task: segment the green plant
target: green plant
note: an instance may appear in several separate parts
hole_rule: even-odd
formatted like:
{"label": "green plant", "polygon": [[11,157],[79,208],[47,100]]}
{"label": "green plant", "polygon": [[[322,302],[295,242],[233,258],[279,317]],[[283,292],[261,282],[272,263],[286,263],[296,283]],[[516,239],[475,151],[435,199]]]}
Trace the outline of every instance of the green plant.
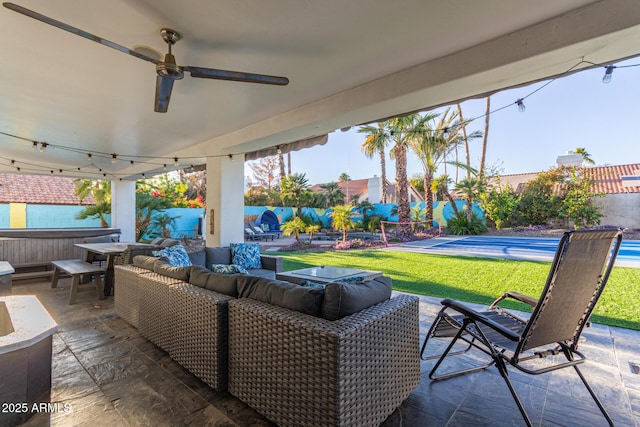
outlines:
{"label": "green plant", "polygon": [[473,212],[471,220],[467,219],[466,215],[461,214],[449,220],[447,224],[447,231],[449,234],[460,235],[478,235],[483,233],[487,228],[483,221]]}
{"label": "green plant", "polygon": [[363,219],[363,229],[364,229],[372,233],[374,233],[381,228],[381,221],[388,220],[382,215],[378,214],[370,215]]}
{"label": "green plant", "polygon": [[296,214],[299,218],[301,211],[304,202],[310,199],[312,194],[308,181],[305,174],[296,173],[285,177],[281,181],[281,195],[283,202],[288,203],[297,208]]}
{"label": "green plant", "polygon": [[508,184],[502,189],[497,186],[493,188],[488,192],[485,192],[480,195],[480,202],[487,218],[495,223],[496,229],[501,229],[502,225],[511,218],[517,208],[521,198],[513,192]]}
{"label": "green plant", "polygon": [[306,229],[305,227],[305,233],[306,231],[309,235],[309,244],[311,244],[312,243],[313,235],[316,232],[320,230],[320,226],[316,224],[311,224],[313,225],[307,225]]}
{"label": "green plant", "polygon": [[352,210],[353,208],[351,204],[341,205],[335,206],[330,214],[332,220],[332,224],[335,229],[341,229],[343,232],[343,242],[347,242],[347,232],[354,227],[353,214]]}
{"label": "green plant", "polygon": [[284,236],[289,236],[293,234],[298,244],[302,244],[299,237],[299,234],[305,232],[306,228],[309,227],[305,223],[300,217],[294,216],[287,221],[282,224],[281,229]]}
{"label": "green plant", "polygon": [[165,213],[157,215],[153,216],[150,225],[151,233],[156,234],[156,233],[163,237],[167,238],[171,237],[171,233],[170,228],[175,227],[175,220],[181,216],[172,217]]}
{"label": "green plant", "polygon": [[583,226],[588,226],[600,224],[600,220],[603,216],[598,206],[593,203],[594,197],[602,197],[602,194],[597,194],[591,191],[593,181],[586,176],[579,174],[577,170],[572,169],[569,180],[567,184],[567,189],[559,212],[574,222],[574,228],[580,228]]}
{"label": "green plant", "polygon": [[554,189],[555,185],[563,181],[565,176],[562,169],[556,168],[549,171],[538,174],[536,178],[526,183],[524,187],[518,207],[515,213],[514,218],[516,225],[545,225],[549,220],[553,220],[559,217],[562,198],[554,193]]}
{"label": "green plant", "polygon": [[111,213],[111,181],[100,180],[80,179],[74,179],[75,188],[74,192],[79,198],[81,203],[86,197],[91,196],[94,200],[96,204],[85,208],[76,215],[76,219],[100,218],[101,226],[105,228],[109,226],[105,216]]}

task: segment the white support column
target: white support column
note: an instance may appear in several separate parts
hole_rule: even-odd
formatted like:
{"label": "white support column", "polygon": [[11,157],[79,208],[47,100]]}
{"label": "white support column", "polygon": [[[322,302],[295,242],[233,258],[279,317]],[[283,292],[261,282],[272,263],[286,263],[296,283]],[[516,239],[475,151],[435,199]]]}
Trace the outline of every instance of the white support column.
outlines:
{"label": "white support column", "polygon": [[124,242],[132,242],[136,241],[136,202],[135,181],[127,181],[113,180],[111,184],[111,194],[112,198],[111,205],[111,226],[114,228],[119,228],[121,232],[120,240]]}
{"label": "white support column", "polygon": [[[227,246],[230,242],[244,242],[244,191],[244,155],[234,155],[231,159],[227,156],[207,159],[207,178],[206,187],[207,191],[205,224],[206,232],[206,245],[212,247]],[[212,211],[213,213],[213,230],[211,229]]]}

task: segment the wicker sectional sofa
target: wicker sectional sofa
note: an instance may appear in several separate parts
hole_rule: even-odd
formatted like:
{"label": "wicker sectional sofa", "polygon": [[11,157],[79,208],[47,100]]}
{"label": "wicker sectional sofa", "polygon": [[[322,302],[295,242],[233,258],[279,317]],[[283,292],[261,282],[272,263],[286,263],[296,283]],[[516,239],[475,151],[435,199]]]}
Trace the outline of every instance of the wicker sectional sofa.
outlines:
{"label": "wicker sectional sofa", "polygon": [[[134,265],[115,266],[115,309],[122,318],[139,329],[141,334],[169,353],[172,358],[217,391],[226,390],[281,426],[372,426],[383,422],[420,382],[419,356],[418,298],[404,295],[389,298],[391,281],[384,277],[361,284],[331,284],[325,289],[306,287],[272,279],[265,271],[262,277],[240,274],[221,275],[211,272],[200,266],[178,268],[169,266],[157,258],[139,256],[134,258]],[[274,275],[281,266],[281,258],[264,256],[263,266]],[[362,309],[345,302],[349,298],[363,299]]]}

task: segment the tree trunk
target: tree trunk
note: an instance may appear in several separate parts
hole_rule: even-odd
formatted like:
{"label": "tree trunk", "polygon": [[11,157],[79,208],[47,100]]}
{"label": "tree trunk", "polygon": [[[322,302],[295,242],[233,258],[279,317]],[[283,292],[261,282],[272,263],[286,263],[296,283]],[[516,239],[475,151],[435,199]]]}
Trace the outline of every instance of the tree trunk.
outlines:
{"label": "tree trunk", "polygon": [[[398,212],[399,222],[409,222],[410,218],[410,210],[408,194],[407,163],[406,147],[402,142],[395,145],[396,172],[397,194]],[[406,226],[401,226],[401,229],[406,229]]]}
{"label": "tree trunk", "polygon": [[[465,147],[466,163],[469,169],[471,167],[471,163],[469,146],[468,137],[466,131],[466,127],[464,124],[462,127],[464,145]],[[458,114],[460,122],[463,123],[463,119],[461,105],[459,102],[457,105]],[[471,171],[467,168],[467,178],[471,178]],[[458,181],[458,177],[456,174],[456,184]]]}
{"label": "tree trunk", "polygon": [[288,175],[291,175],[291,152],[287,152],[287,171]]}
{"label": "tree trunk", "polygon": [[381,174],[381,188],[382,192],[381,194],[382,198],[381,202],[387,204],[386,175],[386,157],[385,152],[383,147],[379,151],[380,158]]}
{"label": "tree trunk", "polygon": [[280,176],[281,182],[286,175],[285,176],[285,171],[284,156],[281,150],[278,150],[278,156],[280,171]]}
{"label": "tree trunk", "polygon": [[433,194],[431,190],[432,181],[432,177],[430,173],[425,173],[424,177],[425,197],[425,219],[429,222],[427,227],[431,229],[433,217]]}
{"label": "tree trunk", "polygon": [[455,217],[458,217],[459,216],[459,212],[456,204],[448,190],[445,190],[444,193],[445,198],[448,200],[451,206],[454,213]]}
{"label": "tree trunk", "polygon": [[490,116],[490,97],[487,97],[486,100],[485,119],[485,123],[483,136],[481,157],[480,161],[479,172],[479,177],[482,179],[484,176],[485,162],[489,128]]}
{"label": "tree trunk", "polygon": [[472,200],[471,196],[467,196],[466,199],[466,217],[468,222],[470,222],[472,219],[472,206],[473,208]]}

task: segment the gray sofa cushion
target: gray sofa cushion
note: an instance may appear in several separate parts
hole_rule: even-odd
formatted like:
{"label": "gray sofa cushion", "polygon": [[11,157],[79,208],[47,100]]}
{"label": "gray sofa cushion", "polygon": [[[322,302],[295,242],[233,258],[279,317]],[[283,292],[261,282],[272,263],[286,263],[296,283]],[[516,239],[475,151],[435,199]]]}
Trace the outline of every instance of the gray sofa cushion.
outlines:
{"label": "gray sofa cushion", "polygon": [[205,250],[200,250],[198,251],[192,252],[188,252],[188,255],[191,261],[192,265],[196,266],[207,267],[206,260],[206,255]]}
{"label": "gray sofa cushion", "polygon": [[149,270],[154,271],[154,265],[161,258],[144,255],[138,255],[133,258],[133,265],[137,267],[143,268]]}
{"label": "gray sofa cushion", "polygon": [[390,298],[391,294],[392,283],[390,277],[382,276],[373,280],[367,281],[360,284],[338,283],[330,283],[325,286],[323,303],[321,313],[322,317],[329,320],[336,320],[364,309]]}
{"label": "gray sofa cushion", "polygon": [[153,271],[159,274],[187,282],[189,281],[189,273],[192,267],[175,267],[160,260],[153,264],[155,265]]}
{"label": "gray sofa cushion", "polygon": [[189,277],[189,283],[196,286],[234,297],[238,297],[238,290],[237,286],[238,278],[243,275],[237,274],[221,274],[215,273],[203,267],[196,266],[192,266]]}
{"label": "gray sofa cushion", "polygon": [[159,246],[165,239],[164,237],[157,237],[151,241],[150,244],[153,245]]}
{"label": "gray sofa cushion", "polygon": [[249,298],[318,317],[321,311],[324,290],[315,288],[304,287],[288,282],[263,278],[247,275],[241,275],[238,279],[238,293],[240,298]]}
{"label": "gray sofa cushion", "polygon": [[213,264],[227,264],[227,265],[232,263],[231,256],[231,251],[229,247],[206,247],[205,250],[206,257],[205,266],[209,266]]}

